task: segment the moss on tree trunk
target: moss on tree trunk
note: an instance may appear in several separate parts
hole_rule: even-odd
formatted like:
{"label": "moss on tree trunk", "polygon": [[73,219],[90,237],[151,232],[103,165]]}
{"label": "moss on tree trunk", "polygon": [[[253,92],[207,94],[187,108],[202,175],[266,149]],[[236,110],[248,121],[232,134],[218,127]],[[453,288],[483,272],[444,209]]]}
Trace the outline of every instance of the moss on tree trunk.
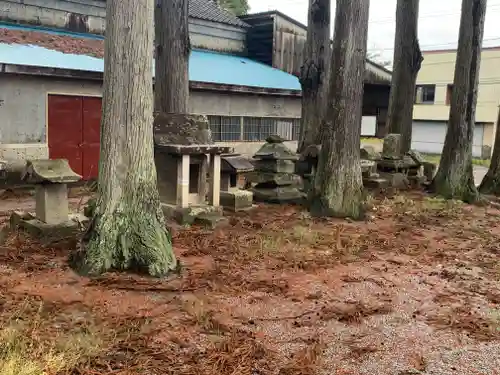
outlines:
{"label": "moss on tree trunk", "polygon": [[495,140],[491,162],[489,169],[480,186],[479,191],[484,194],[492,194],[500,197],[500,106],[499,108]]}
{"label": "moss on tree trunk", "polygon": [[454,81],[449,120],[443,151],[438,170],[431,187],[438,194],[449,199],[456,199],[471,203],[477,201],[479,197],[474,181],[472,159],[472,146],[475,123],[475,116],[483,35],[486,9],[486,0],[463,0]]}
{"label": "moss on tree trunk", "polygon": [[331,4],[330,0],[309,0],[309,9],[307,39],[305,47],[305,62],[301,68],[300,81],[302,89],[302,109],[300,138],[299,143],[298,152],[301,153],[309,146],[321,143],[320,129],[322,121],[325,117],[327,106],[328,77],[329,73],[328,69],[331,56],[330,39],[330,29],[331,19],[330,12]]}
{"label": "moss on tree trunk", "polygon": [[160,206],[153,154],[153,99],[152,84],[153,2],[146,0],[107,0],[107,28],[105,46],[105,73],[101,130],[101,147],[99,173],[98,196],[90,226],[84,236],[80,250],[71,256],[70,261],[76,272],[87,275],[98,275],[109,270],[131,270],[145,272],[156,277],[164,276],[178,268]]}
{"label": "moss on tree trunk", "polygon": [[310,211],[313,216],[350,217],[356,219],[364,217],[363,202],[363,187],[360,162],[360,135],[362,110],[363,88],[367,42],[369,0],[338,0],[336,11],[334,41],[331,66],[328,101],[330,105],[321,131],[322,145],[317,169],[309,196]]}

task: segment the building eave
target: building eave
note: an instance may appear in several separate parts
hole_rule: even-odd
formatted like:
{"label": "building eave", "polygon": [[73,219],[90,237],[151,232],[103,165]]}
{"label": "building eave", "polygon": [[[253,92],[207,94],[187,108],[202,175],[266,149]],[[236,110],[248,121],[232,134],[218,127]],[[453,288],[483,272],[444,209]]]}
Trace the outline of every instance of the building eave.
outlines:
{"label": "building eave", "polygon": [[[11,74],[46,77],[55,77],[59,78],[83,80],[98,81],[102,82],[103,78],[103,72],[98,72],[58,68],[54,68],[34,66],[11,64],[0,63],[0,73],[7,74]],[[199,90],[248,94],[265,95],[282,96],[301,97],[301,90],[296,90],[278,89],[235,85],[211,83],[207,82],[190,81],[190,89]]]}

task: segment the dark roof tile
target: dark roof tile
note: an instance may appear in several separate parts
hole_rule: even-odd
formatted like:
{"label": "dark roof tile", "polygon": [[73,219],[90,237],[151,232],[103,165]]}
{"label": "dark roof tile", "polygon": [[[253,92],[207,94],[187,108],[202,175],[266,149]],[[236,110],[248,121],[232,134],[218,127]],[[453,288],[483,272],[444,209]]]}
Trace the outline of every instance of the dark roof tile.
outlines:
{"label": "dark roof tile", "polygon": [[231,13],[223,9],[212,0],[189,0],[189,15],[190,17],[209,21],[222,23],[240,27],[249,27],[249,25],[241,20],[237,17]]}

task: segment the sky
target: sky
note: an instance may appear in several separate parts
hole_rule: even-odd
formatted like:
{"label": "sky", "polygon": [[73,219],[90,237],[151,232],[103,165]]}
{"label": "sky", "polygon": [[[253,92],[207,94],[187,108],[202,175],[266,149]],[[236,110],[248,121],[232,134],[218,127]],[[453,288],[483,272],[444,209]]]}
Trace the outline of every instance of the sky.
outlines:
{"label": "sky", "polygon": [[[462,0],[420,0],[419,19],[419,38],[422,50],[443,49],[453,49],[457,46],[460,17],[460,12]],[[369,35],[368,44],[369,52],[381,55],[378,59],[391,61],[393,56],[395,25],[396,0],[371,0],[370,7]],[[307,24],[308,0],[249,0],[250,8],[250,13],[274,10],[280,11],[302,23]],[[488,0],[484,38],[484,46],[500,46],[500,0]],[[334,13],[332,9],[332,18],[334,18]],[[331,2],[335,5],[335,0]]]}

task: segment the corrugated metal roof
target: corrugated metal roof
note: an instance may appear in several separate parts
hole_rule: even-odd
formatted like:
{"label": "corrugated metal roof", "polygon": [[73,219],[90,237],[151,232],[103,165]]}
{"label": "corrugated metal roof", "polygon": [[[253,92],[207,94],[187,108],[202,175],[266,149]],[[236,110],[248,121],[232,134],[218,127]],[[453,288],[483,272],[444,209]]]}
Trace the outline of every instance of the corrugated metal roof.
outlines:
{"label": "corrugated metal roof", "polygon": [[[27,38],[26,33],[20,38],[15,38],[10,33],[8,38],[0,39],[0,63],[95,72],[103,72],[104,60],[100,57],[102,52],[96,50],[95,39],[92,46],[83,45],[96,57],[83,54],[79,50],[81,39],[68,36],[56,36],[40,32],[34,33],[35,37]],[[237,56],[205,51],[193,50],[190,57],[189,76],[191,81],[216,84],[254,87],[270,89],[293,90],[301,90],[300,83],[295,76],[249,59]],[[52,49],[49,43],[58,43]],[[65,53],[64,51],[73,52],[77,49],[79,53]],[[43,38],[47,34],[49,39]]]}
{"label": "corrugated metal roof", "polygon": [[241,27],[249,27],[249,25],[241,20],[237,17],[231,13],[225,10],[220,7],[212,0],[189,0],[189,16],[195,18],[216,22],[218,22]]}

